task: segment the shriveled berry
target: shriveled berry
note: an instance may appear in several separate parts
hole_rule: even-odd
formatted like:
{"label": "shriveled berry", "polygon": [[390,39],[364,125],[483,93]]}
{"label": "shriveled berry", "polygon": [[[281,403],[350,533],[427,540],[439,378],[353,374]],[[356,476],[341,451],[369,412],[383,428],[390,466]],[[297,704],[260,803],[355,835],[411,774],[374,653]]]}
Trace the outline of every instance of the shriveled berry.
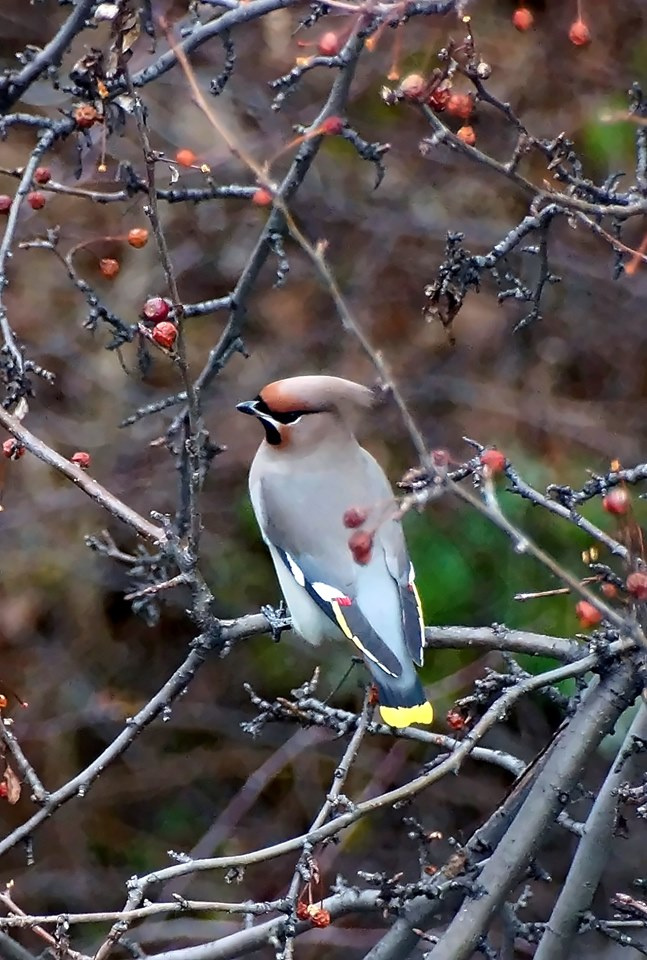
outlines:
{"label": "shriveled berry", "polygon": [[459,731],[465,729],[467,726],[467,718],[461,710],[452,707],[447,713],[446,718],[448,725],[452,730]]}
{"label": "shriveled berry", "polygon": [[258,188],[252,196],[252,202],[258,206],[267,206],[271,204],[273,199],[272,193],[265,188]]}
{"label": "shriveled berry", "polygon": [[602,500],[603,508],[608,512],[614,515],[624,515],[629,511],[631,504],[631,499],[627,490],[623,487],[619,487],[609,492]]}
{"label": "shriveled berry", "polygon": [[46,196],[40,191],[30,191],[26,197],[27,201],[33,210],[40,210],[46,205]]}
{"label": "shriveled berry", "polygon": [[512,17],[513,26],[520,32],[527,32],[533,25],[534,21],[534,17],[531,11],[525,7],[519,7],[514,13]]}
{"label": "shriveled berry", "polygon": [[164,299],[160,297],[152,297],[146,301],[142,310],[142,315],[145,320],[155,324],[159,323],[166,320],[170,312],[170,304]]}
{"label": "shriveled berry", "polygon": [[373,541],[374,539],[373,534],[366,531],[356,530],[351,536],[348,541],[348,545],[354,560],[359,565],[367,565],[370,561],[372,553]]}
{"label": "shriveled berry", "polygon": [[591,41],[591,36],[589,28],[581,18],[577,18],[571,25],[569,29],[568,36],[571,43],[577,46],[587,46]]}
{"label": "shriveled berry", "polygon": [[647,574],[640,571],[635,571],[628,576],[626,582],[626,587],[628,592],[639,601],[643,601],[647,599]]}
{"label": "shriveled berry", "polygon": [[77,451],[70,459],[72,463],[74,463],[82,469],[88,469],[90,465],[91,461],[91,457],[89,453],[85,451]]}
{"label": "shriveled berry", "polygon": [[34,181],[39,184],[43,185],[47,183],[51,180],[51,170],[47,167],[37,167],[34,173]]}
{"label": "shriveled berry", "polygon": [[340,39],[336,33],[332,31],[325,32],[317,43],[318,52],[323,56],[335,56],[339,51],[341,47],[341,43]]}
{"label": "shriveled berry", "polygon": [[421,74],[413,73],[404,77],[399,87],[399,93],[404,99],[416,102],[421,100],[425,93],[427,87],[427,83],[425,79]]}
{"label": "shriveled berry", "polygon": [[450,87],[446,86],[441,86],[431,91],[427,99],[427,103],[431,108],[437,112],[443,112],[446,108],[448,102],[452,96]]}
{"label": "shriveled berry", "polygon": [[197,158],[193,151],[187,148],[182,148],[176,152],[175,159],[176,163],[185,167],[190,167],[196,164]]}
{"label": "shriveled berry", "polygon": [[328,135],[339,135],[342,131],[344,127],[344,120],[338,116],[330,116],[323,121],[320,127],[321,132]]}
{"label": "shriveled berry", "polygon": [[139,249],[143,247],[147,244],[149,237],[149,231],[145,228],[131,228],[128,234],[128,243],[134,248]]}
{"label": "shriveled berry", "polygon": [[348,508],[343,515],[343,523],[346,528],[353,529],[362,526],[365,522],[367,518],[367,511],[356,507]]}
{"label": "shriveled berry", "polygon": [[167,349],[172,348],[177,337],[177,328],[171,321],[163,321],[156,324],[152,331],[152,339],[161,346]]}
{"label": "shriveled berry", "polygon": [[473,111],[473,102],[472,98],[469,94],[455,93],[450,95],[446,105],[446,110],[449,115],[465,120],[469,119]]}
{"label": "shriveled berry", "polygon": [[601,622],[602,616],[599,610],[592,604],[585,600],[578,602],[575,608],[575,612],[581,626],[586,629],[595,626]]}
{"label": "shriveled berry", "polygon": [[326,910],[313,904],[309,904],[306,909],[309,919],[313,926],[321,928],[326,927],[330,925],[331,919],[329,911]]}
{"label": "shriveled berry", "polygon": [[4,694],[0,694],[0,709],[4,709],[8,706],[8,702],[7,698]]}
{"label": "shriveled berry", "polygon": [[102,258],[99,263],[101,273],[108,278],[112,278],[116,276],[120,270],[120,266],[118,261],[112,258]]}
{"label": "shriveled berry", "polygon": [[456,134],[457,138],[467,145],[472,146],[476,143],[476,135],[472,126],[468,125],[461,126]]}
{"label": "shriveled berry", "polygon": [[297,905],[296,909],[296,913],[297,919],[302,920],[308,920],[308,914],[307,905],[300,901]]}
{"label": "shriveled berry", "polygon": [[480,461],[483,466],[487,467],[492,474],[502,473],[506,465],[506,456],[500,451],[494,448],[485,450],[480,455]]}
{"label": "shriveled berry", "polygon": [[0,214],[8,214],[11,208],[12,202],[12,197],[3,193],[0,197]]}
{"label": "shriveled berry", "polygon": [[2,449],[4,457],[13,461],[20,459],[25,453],[25,447],[20,444],[19,441],[14,438],[9,438],[3,442]]}
{"label": "shriveled berry", "polygon": [[81,129],[87,129],[93,126],[99,119],[99,115],[95,107],[89,104],[78,104],[73,111],[73,117],[77,126]]}

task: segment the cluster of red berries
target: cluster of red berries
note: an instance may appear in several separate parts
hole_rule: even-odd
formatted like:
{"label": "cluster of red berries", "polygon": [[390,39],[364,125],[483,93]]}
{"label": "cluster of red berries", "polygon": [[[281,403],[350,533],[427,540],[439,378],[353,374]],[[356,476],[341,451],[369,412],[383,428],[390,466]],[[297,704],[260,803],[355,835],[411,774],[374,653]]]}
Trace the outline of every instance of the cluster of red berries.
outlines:
{"label": "cluster of red berries", "polygon": [[145,303],[142,309],[141,318],[145,324],[152,325],[150,336],[158,345],[166,349],[172,349],[177,337],[177,328],[174,322],[168,320],[171,309],[171,303],[166,299],[159,297],[151,297]]}
{"label": "cluster of red berries", "polygon": [[314,904],[307,904],[300,902],[297,905],[296,913],[299,920],[309,920],[313,926],[321,928],[330,926],[331,918],[329,911],[321,907]]}
{"label": "cluster of red berries", "polygon": [[[576,46],[586,46],[590,44],[591,40],[591,34],[588,26],[579,14],[569,27],[568,36],[571,43]],[[534,16],[531,10],[524,6],[520,6],[514,12],[512,18],[513,25],[519,32],[525,32],[531,29],[534,23]]]}

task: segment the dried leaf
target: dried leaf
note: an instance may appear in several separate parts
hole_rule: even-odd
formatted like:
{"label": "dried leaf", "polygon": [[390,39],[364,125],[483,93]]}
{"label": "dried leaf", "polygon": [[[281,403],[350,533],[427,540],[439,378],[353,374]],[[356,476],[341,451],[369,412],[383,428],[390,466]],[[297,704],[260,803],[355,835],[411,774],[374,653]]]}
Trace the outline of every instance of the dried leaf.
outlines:
{"label": "dried leaf", "polygon": [[7,764],[4,775],[4,782],[6,786],[7,793],[6,794],[7,801],[12,805],[18,802],[21,794],[21,785],[20,781],[10,765]]}

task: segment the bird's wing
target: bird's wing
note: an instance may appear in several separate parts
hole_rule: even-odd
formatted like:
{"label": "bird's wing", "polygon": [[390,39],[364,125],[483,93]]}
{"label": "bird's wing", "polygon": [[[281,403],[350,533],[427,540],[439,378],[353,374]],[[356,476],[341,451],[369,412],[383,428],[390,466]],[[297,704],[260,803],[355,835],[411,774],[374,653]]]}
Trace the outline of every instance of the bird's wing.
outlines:
{"label": "bird's wing", "polygon": [[[407,650],[416,664],[422,665],[425,645],[424,620],[421,602],[415,583],[415,571],[409,556],[400,522],[387,517],[378,527],[375,537],[376,544],[382,548],[386,566],[397,587],[402,617],[402,629]],[[367,474],[371,477],[373,486],[384,485],[386,481],[382,469],[367,451],[363,451],[365,457]]]}
{"label": "bird's wing", "polygon": [[[346,546],[350,532],[343,527],[342,517],[349,505],[348,491],[336,484],[327,484],[325,509],[321,504],[321,485],[316,477],[301,479],[298,492],[288,498],[281,494],[285,490],[279,477],[264,477],[253,486],[252,497],[264,538],[273,546],[296,583],[303,588],[322,611],[360,651],[365,658],[389,676],[398,677],[402,674],[402,662],[385,642],[370,621],[361,582],[366,571],[354,563],[350,550]],[[307,522],[299,521],[295,517],[305,517]],[[391,578],[385,570],[387,582]]]}

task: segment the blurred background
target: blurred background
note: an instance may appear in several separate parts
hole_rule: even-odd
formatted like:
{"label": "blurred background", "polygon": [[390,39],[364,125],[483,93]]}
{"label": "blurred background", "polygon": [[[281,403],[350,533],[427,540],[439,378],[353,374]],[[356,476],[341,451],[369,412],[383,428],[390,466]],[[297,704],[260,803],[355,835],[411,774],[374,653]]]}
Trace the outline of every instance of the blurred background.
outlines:
{"label": "blurred background", "polygon": [[[612,280],[613,253],[602,241],[561,220],[551,227],[550,267],[564,279],[546,292],[542,321],[513,335],[525,305],[499,304],[491,281],[469,297],[455,324],[453,347],[443,329],[423,319],[424,286],[434,279],[448,230],[464,232],[468,249],[484,254],[527,213],[527,199],[511,183],[440,148],[424,159],[417,146],[429,132],[420,114],[405,105],[388,108],[379,97],[393,58],[393,31],[386,31],[374,52],[361,57],[347,117],[366,140],[390,143],[384,182],[374,191],[375,170],[338,137],[326,142],[291,208],[310,238],[329,241],[329,261],[356,319],[385,356],[429,445],[448,449],[458,463],[470,455],[462,436],[500,446],[532,484],[584,483],[590,471],[605,471],[613,457],[628,466],[645,459],[647,269]],[[27,868],[22,848],[4,859],[1,877],[16,879],[15,898],[28,913],[121,908],[128,876],[166,864],[168,849],[216,854],[247,851],[305,830],[318,810],[343,745],[324,733],[274,725],[253,740],[239,725],[255,715],[242,686],[245,681],[269,699],[308,679],[319,657],[286,635],[277,646],[267,636],[240,643],[227,658],[211,657],[165,724],[157,723],[80,799],[61,809],[34,837],[35,866]],[[132,538],[65,480],[31,456],[2,466],[0,645],[1,682],[30,702],[27,710],[14,709],[16,734],[47,787],[61,785],[102,750],[183,659],[193,634],[180,591],[166,596],[159,624],[149,628],[122,598],[129,585],[123,569],[87,550],[83,537],[107,527],[120,547],[133,547]],[[176,369],[160,352],[146,376],[138,369],[135,345],[107,352],[108,330],[85,330],[86,305],[51,252],[15,251],[6,298],[10,319],[32,358],[57,373],[54,386],[38,382],[28,427],[64,455],[87,449],[95,477],[141,513],[175,510],[178,481],[169,454],[150,443],[163,434],[171,415],[154,416],[122,430],[118,424],[136,408],[180,389]],[[260,438],[256,424],[235,414],[235,405],[273,379],[318,370],[370,383],[375,373],[354,340],[344,333],[330,300],[300,250],[288,241],[288,282],[276,289],[271,259],[249,301],[245,343],[250,357],[235,355],[205,398],[205,418],[213,439],[227,448],[214,462],[203,496],[203,569],[226,618],[278,601],[277,585],[247,502],[246,471]],[[513,2],[476,0],[469,7],[481,55],[493,66],[490,89],[513,106],[532,133],[550,139],[565,130],[574,140],[592,180],[635,168],[632,125],[605,122],[605,113],[624,107],[631,82],[647,83],[647,10],[642,0],[583,4],[594,42],[578,49],[567,40],[576,2],[531,3],[536,25],[523,35],[512,28]],[[571,597],[515,604],[515,591],[548,589],[554,582],[532,559],[514,554],[505,538],[481,517],[446,498],[406,522],[428,623],[477,625],[495,622],[571,637],[579,629]],[[307,52],[297,43],[351,27],[348,19],[333,15],[294,36],[300,14],[283,10],[235,32],[236,70],[214,109],[258,162],[269,160],[291,141],[293,124],[311,122],[328,92],[333,74],[323,69],[309,73],[276,113],[268,84]],[[139,251],[110,238],[146,224],[142,197],[117,205],[50,193],[44,210],[22,212],[18,240],[31,239],[60,224],[62,250],[91,239],[74,262],[124,322],[134,323],[147,296],[168,294],[153,242]],[[243,199],[161,206],[181,297],[188,303],[225,295],[234,287],[268,212]],[[253,175],[218,142],[176,68],[143,89],[155,150],[191,149],[221,183],[253,184]],[[462,840],[491,812],[510,782],[506,774],[471,763],[459,778],[441,782],[413,805],[425,827]],[[402,841],[399,814],[389,811],[362,823],[324,856],[324,888],[340,870],[353,882],[357,868],[417,874],[417,847]],[[46,159],[55,180],[89,189],[111,190],[120,161],[144,170],[133,124],[107,142],[106,174],[98,174],[102,134],[94,128],[78,182],[76,145],[70,139]],[[436,753],[412,744],[387,740],[364,744],[346,793],[369,796],[401,783]],[[0,7],[0,64],[7,69],[27,44],[46,44],[70,10],[47,1]],[[497,657],[443,651],[428,659],[423,677],[438,707],[438,729],[445,730],[444,712]],[[504,510],[571,570],[581,574],[585,536],[502,492]],[[271,899],[283,894],[294,864],[288,858],[255,868],[234,891],[217,874],[194,880],[187,890],[195,898]],[[547,701],[526,700],[489,741],[530,760],[559,719]],[[447,37],[461,35],[454,18],[413,19],[402,31],[401,71],[430,72]],[[367,417],[362,438],[395,482],[416,459],[395,410]],[[377,918],[309,933],[299,948],[303,957],[360,957],[379,935]],[[137,934],[148,952],[214,937],[237,927],[223,917],[148,922]],[[474,123],[480,149],[507,159],[515,137],[491,108],[479,104]],[[197,374],[226,322],[222,312],[189,321],[190,368]],[[54,117],[72,101],[43,80],[31,88],[18,109]],[[13,128],[0,146],[1,168],[22,167],[34,144],[33,132]],[[625,842],[604,894],[626,889],[639,868],[640,845]],[[216,38],[190,58],[204,91],[223,66],[223,47]],[[343,676],[349,654],[342,648],[326,650],[320,693],[329,694]],[[543,861],[558,885],[572,851],[562,833]],[[15,808],[0,804],[0,829],[5,834],[33,812],[27,790]],[[339,707],[358,708],[363,678],[355,671],[334,696]],[[153,8],[181,27],[187,20],[186,4],[158,2]],[[135,72],[154,60],[149,39],[141,37],[130,64]],[[547,883],[527,913],[541,918],[556,889]],[[121,272],[111,281],[99,272],[100,257],[117,257]],[[613,532],[613,520],[591,503],[585,513]],[[646,225],[636,221],[622,239],[638,246]],[[200,172],[180,170],[180,187],[203,184]],[[525,173],[539,185],[548,176],[540,164],[527,163]],[[276,177],[290,165],[289,149],[271,166]],[[0,192],[14,193],[17,180],[0,174]],[[100,47],[108,35],[102,27],[83,41]],[[585,956],[615,956],[596,940]],[[85,930],[78,949],[96,943],[97,931]],[[530,281],[536,266],[513,261]],[[605,769],[601,752],[590,786]],[[66,68],[86,49],[77,42]],[[439,863],[450,848],[439,842]]]}

